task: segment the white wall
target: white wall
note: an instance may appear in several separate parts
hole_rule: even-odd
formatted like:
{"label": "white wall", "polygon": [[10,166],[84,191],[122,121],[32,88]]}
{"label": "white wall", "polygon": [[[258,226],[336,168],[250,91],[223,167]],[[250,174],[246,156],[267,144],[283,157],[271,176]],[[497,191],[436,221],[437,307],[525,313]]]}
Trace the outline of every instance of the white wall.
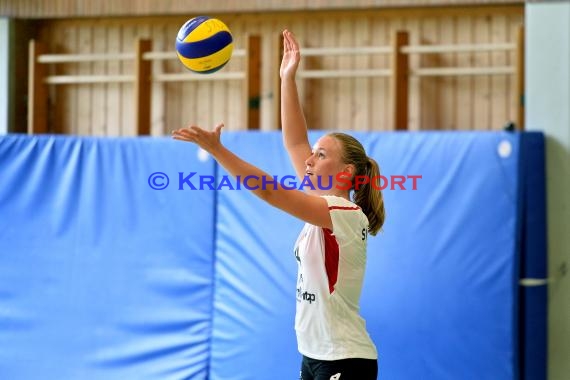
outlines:
{"label": "white wall", "polygon": [[528,2],[525,8],[526,44],[526,85],[525,98],[527,130],[543,130],[547,138],[548,247],[549,275],[553,280],[549,288],[549,329],[548,362],[549,380],[570,380],[570,272],[570,258],[570,1],[552,1],[550,2]]}

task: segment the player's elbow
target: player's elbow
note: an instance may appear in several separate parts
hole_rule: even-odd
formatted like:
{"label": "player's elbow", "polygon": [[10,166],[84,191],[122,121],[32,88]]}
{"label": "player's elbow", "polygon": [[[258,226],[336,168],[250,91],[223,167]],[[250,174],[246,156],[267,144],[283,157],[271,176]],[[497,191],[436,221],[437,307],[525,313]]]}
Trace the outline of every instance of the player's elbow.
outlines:
{"label": "player's elbow", "polygon": [[280,201],[280,197],[282,197],[282,193],[277,189],[273,189],[272,187],[260,189],[255,194],[265,202],[275,207],[279,207]]}
{"label": "player's elbow", "polygon": [[259,197],[262,200],[266,202],[271,204],[272,196],[272,189],[264,188],[266,187],[261,187],[255,191],[255,195]]}

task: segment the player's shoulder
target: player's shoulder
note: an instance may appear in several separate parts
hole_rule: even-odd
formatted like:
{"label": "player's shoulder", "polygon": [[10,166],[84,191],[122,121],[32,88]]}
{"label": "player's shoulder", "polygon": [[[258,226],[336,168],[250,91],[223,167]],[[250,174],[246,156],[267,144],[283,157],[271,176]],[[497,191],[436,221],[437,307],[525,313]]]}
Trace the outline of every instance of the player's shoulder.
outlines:
{"label": "player's shoulder", "polygon": [[347,211],[354,210],[360,210],[360,207],[353,202],[342,197],[331,195],[322,195],[321,197],[326,200],[330,210],[343,210]]}
{"label": "player's shoulder", "polygon": [[355,233],[359,235],[362,229],[367,229],[369,224],[368,219],[364,213],[358,205],[344,198],[336,196],[323,196],[327,201],[329,207],[329,211],[333,222],[333,229],[336,235],[346,235]]}

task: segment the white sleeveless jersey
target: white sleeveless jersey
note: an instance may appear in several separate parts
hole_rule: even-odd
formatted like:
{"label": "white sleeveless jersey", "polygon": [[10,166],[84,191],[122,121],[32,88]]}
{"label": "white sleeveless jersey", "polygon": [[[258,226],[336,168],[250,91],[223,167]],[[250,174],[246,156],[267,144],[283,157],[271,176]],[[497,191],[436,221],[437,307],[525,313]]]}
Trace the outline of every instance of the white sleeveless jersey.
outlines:
{"label": "white sleeveless jersey", "polygon": [[322,196],[328,203],[333,226],[333,231],[309,224],[305,225],[295,245],[295,255],[298,261],[297,302],[295,325],[299,352],[308,357],[320,360],[337,360],[349,358],[377,359],[377,350],[366,330],[365,322],[360,315],[359,303],[366,264],[366,258],[368,219],[357,205],[343,198],[334,196]]}

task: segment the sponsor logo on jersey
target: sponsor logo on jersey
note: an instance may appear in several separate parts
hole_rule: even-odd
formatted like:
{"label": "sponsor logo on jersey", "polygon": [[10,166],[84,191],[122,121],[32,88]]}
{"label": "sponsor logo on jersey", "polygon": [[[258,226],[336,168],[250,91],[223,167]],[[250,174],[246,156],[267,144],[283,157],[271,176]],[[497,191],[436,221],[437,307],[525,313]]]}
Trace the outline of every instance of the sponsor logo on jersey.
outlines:
{"label": "sponsor logo on jersey", "polygon": [[297,288],[297,300],[300,301],[306,301],[310,303],[311,305],[311,303],[316,301],[316,296],[314,293],[310,293],[306,291],[302,292],[302,290],[303,289]]}

